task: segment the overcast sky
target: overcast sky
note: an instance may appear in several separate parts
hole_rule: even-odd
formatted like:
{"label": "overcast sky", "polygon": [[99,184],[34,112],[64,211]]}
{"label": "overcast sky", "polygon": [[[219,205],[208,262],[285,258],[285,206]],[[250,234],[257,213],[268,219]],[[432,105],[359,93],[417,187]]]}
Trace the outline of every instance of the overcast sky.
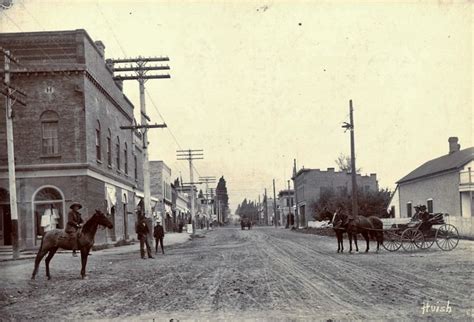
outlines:
{"label": "overcast sky", "polygon": [[[188,181],[189,171],[185,161],[177,161],[175,149],[204,149],[205,159],[194,162],[199,176],[225,176],[232,209],[245,197],[256,200],[266,187],[272,193],[272,179],[276,178],[277,190],[284,189],[291,174],[293,159],[297,158],[298,168],[333,168],[339,153],[350,154],[349,133],[344,133],[340,123],[348,120],[349,99],[353,99],[355,114],[357,165],[365,173],[376,173],[381,187],[394,188],[396,181],[424,162],[448,152],[448,136],[459,136],[461,148],[472,146],[472,91],[473,87],[472,30],[473,9],[469,1],[436,1],[420,3],[377,1],[311,1],[307,2],[283,1],[93,1],[43,1],[13,0],[13,8],[0,11],[0,32],[85,29],[93,39],[105,42],[107,58],[168,55],[171,79],[147,81],[147,111],[153,122],[162,122],[157,110],[162,114],[170,130],[151,130],[150,160],[164,160],[172,169],[174,178],[182,174],[184,181]],[[138,82],[128,81],[123,89],[139,110]]]}

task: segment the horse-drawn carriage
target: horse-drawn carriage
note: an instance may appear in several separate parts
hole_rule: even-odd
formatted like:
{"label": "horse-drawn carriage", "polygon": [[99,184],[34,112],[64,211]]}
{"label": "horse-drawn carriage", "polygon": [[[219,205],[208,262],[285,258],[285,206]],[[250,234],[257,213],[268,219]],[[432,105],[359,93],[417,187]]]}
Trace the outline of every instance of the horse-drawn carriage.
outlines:
{"label": "horse-drawn carriage", "polygon": [[445,223],[444,217],[449,214],[430,214],[427,212],[421,212],[415,219],[406,224],[395,224],[389,229],[383,230],[384,238],[383,247],[389,251],[396,251],[401,248],[407,251],[413,251],[419,249],[428,249],[436,242],[437,246],[442,250],[447,251],[453,250],[458,244],[459,240],[459,236],[457,228],[450,224]]}
{"label": "horse-drawn carriage", "polygon": [[366,253],[369,249],[369,238],[377,240],[377,251],[380,244],[387,250],[392,252],[402,248],[407,251],[413,251],[419,249],[429,249],[435,242],[441,250],[448,251],[452,250],[457,247],[459,240],[459,235],[456,227],[445,222],[445,217],[449,214],[432,214],[427,212],[425,205],[415,206],[416,212],[410,222],[403,224],[394,224],[390,229],[384,229],[382,221],[378,217],[372,216],[365,218],[362,216],[357,216],[353,218],[342,212],[337,211],[333,214],[327,210],[323,212],[319,215],[320,220],[327,220],[336,232],[336,236],[338,240],[338,252],[344,252],[342,233],[347,233],[349,238],[350,252],[352,251],[352,237],[354,237],[356,251],[358,250],[357,243],[357,233],[364,235],[367,244]]}
{"label": "horse-drawn carriage", "polygon": [[241,230],[244,230],[246,226],[248,230],[250,230],[252,225],[251,219],[250,221],[248,218],[242,218],[240,223],[241,227]]}

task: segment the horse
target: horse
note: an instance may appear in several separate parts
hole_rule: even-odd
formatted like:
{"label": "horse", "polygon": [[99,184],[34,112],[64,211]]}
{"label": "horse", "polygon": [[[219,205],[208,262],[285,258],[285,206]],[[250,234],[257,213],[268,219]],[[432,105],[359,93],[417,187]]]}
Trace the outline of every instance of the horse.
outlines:
{"label": "horse", "polygon": [[[49,268],[49,264],[59,247],[60,248],[69,250],[73,250],[73,242],[70,235],[63,230],[59,229],[55,229],[45,233],[42,239],[41,244],[35,259],[35,265],[31,279],[35,279],[39,265],[44,256],[49,253],[45,260],[46,268],[46,275],[49,281],[51,278]],[[89,252],[93,245],[96,232],[99,225],[109,228],[113,228],[112,222],[99,210],[95,210],[95,213],[87,221],[83,226],[81,232],[77,234],[78,241],[77,239],[78,248],[81,252],[81,261],[82,265],[81,274],[83,280],[86,274],[85,271]]]}
{"label": "horse", "polygon": [[343,235],[346,231],[346,229],[342,227],[337,227],[337,229],[334,225],[334,218],[336,214],[337,213],[331,213],[330,211],[326,210],[318,216],[320,221],[327,220],[329,221],[329,224],[333,224],[333,229],[335,232],[337,240],[338,246],[337,253],[341,252],[342,253],[344,249],[343,244]]}
{"label": "horse", "polygon": [[366,248],[365,252],[369,252],[369,241],[370,237],[371,237],[377,240],[377,252],[379,249],[380,244],[383,244],[383,231],[382,233],[383,224],[381,220],[377,217],[373,216],[368,217],[360,216],[356,216],[355,218],[351,218],[346,214],[340,212],[336,212],[334,216],[333,223],[333,227],[338,228],[345,228],[348,234],[350,247],[349,252],[352,252],[352,237],[354,237],[354,244],[358,253],[357,235],[359,232],[363,236],[366,241]]}

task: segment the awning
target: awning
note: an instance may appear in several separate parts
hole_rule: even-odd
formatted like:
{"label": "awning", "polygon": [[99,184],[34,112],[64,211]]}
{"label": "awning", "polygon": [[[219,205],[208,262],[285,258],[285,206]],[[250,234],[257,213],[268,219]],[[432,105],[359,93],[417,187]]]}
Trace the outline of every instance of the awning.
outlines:
{"label": "awning", "polygon": [[111,208],[117,204],[116,189],[116,187],[110,184],[106,183],[105,184],[105,195],[107,203],[107,212],[110,213],[111,213]]}

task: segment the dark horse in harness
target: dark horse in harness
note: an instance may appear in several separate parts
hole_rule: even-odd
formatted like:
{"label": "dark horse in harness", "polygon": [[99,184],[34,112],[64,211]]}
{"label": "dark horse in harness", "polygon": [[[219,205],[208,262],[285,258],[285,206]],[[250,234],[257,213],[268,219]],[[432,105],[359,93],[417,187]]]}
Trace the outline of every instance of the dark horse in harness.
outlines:
{"label": "dark horse in harness", "polygon": [[354,241],[356,249],[358,252],[357,237],[358,232],[363,236],[366,241],[366,248],[365,252],[369,252],[369,239],[372,238],[377,241],[377,252],[381,244],[383,244],[383,223],[378,217],[374,216],[367,217],[361,216],[357,216],[353,218],[346,214],[338,210],[333,217],[333,225],[334,229],[344,229],[348,234],[350,247],[349,252],[352,252],[352,237],[354,237]]}
{"label": "dark horse in harness", "polygon": [[344,249],[343,244],[343,234],[347,232],[345,228],[343,227],[337,227],[339,228],[334,227],[334,225],[333,221],[336,214],[331,212],[327,210],[324,210],[319,216],[319,220],[321,221],[328,220],[329,224],[333,224],[333,229],[335,232],[338,244],[338,246],[337,253],[341,252],[342,253]]}
{"label": "dark horse in harness", "polygon": [[[72,250],[74,244],[69,234],[68,234],[63,230],[55,229],[45,233],[41,242],[41,245],[36,256],[34,270],[31,279],[34,279],[37,273],[39,265],[44,256],[49,252],[49,253],[45,260],[46,268],[46,275],[48,279],[51,279],[49,268],[49,264],[52,258],[55,254],[58,248]],[[81,232],[77,234],[77,239],[78,248],[81,252],[81,260],[82,264],[81,275],[83,279],[86,275],[85,270],[89,253],[90,250],[94,243],[94,238],[99,225],[109,228],[113,228],[112,222],[99,210],[95,210],[95,212],[91,217],[84,225]]]}

